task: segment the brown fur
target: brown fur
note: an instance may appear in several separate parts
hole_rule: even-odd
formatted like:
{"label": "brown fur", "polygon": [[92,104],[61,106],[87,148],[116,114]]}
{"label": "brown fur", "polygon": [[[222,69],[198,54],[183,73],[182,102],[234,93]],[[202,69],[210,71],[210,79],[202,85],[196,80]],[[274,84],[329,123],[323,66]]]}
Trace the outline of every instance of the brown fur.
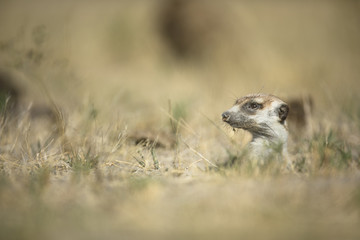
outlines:
{"label": "brown fur", "polygon": [[236,100],[235,105],[239,105],[241,106],[252,100],[260,97],[263,98],[264,101],[261,102],[262,106],[262,107],[266,107],[270,105],[273,101],[273,97],[276,97],[272,95],[257,94],[253,94],[255,95],[249,95]]}

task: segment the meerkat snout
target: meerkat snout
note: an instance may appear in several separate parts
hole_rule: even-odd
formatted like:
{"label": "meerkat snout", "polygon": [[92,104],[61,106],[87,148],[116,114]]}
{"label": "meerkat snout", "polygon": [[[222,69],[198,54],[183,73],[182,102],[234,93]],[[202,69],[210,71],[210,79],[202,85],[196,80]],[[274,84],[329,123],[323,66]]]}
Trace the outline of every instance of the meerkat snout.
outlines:
{"label": "meerkat snout", "polygon": [[287,152],[286,145],[287,144],[288,132],[286,121],[289,111],[288,105],[283,101],[273,95],[263,94],[253,94],[242,97],[236,101],[233,107],[222,113],[222,120],[234,128],[240,128],[250,132],[252,135],[252,140],[250,144],[252,150],[255,155],[263,155],[262,152],[269,152],[269,146],[272,145],[277,144],[281,145],[283,154]]}
{"label": "meerkat snout", "polygon": [[222,113],[222,119],[225,123],[226,122],[229,120],[230,116],[231,115],[227,112],[223,112],[225,113]]}

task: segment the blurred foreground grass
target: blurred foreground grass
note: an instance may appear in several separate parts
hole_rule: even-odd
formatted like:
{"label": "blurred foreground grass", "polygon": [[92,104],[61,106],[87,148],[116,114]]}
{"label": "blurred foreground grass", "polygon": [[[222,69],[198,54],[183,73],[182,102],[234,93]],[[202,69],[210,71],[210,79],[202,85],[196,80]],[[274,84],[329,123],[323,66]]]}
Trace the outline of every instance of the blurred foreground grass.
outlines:
{"label": "blurred foreground grass", "polygon": [[[249,239],[358,239],[360,219],[360,137],[359,78],[358,15],[353,13],[358,6],[357,2],[325,1],[313,4],[296,1],[292,3],[236,3],[229,1],[225,6],[229,13],[222,20],[223,24],[239,23],[221,31],[229,41],[223,44],[215,34],[209,53],[205,50],[199,58],[179,60],[172,56],[157,32],[156,22],[160,1],[143,1],[86,5],[67,2],[57,5],[45,4],[41,1],[30,4],[19,1],[4,1],[1,10],[0,67],[15,73],[15,79],[28,91],[20,101],[22,107],[14,116],[6,106],[6,96],[1,94],[0,142],[0,239],[151,239],[218,238]],[[260,90],[288,98],[311,95],[316,104],[305,129],[291,133],[289,148],[295,168],[294,173],[284,170],[282,164],[275,161],[259,166],[246,160],[246,146],[249,136],[241,131],[233,132],[220,122],[220,113],[232,104],[235,97]],[[32,117],[30,106],[39,102],[49,105],[52,110],[56,104],[63,115],[55,111],[55,119]]]}

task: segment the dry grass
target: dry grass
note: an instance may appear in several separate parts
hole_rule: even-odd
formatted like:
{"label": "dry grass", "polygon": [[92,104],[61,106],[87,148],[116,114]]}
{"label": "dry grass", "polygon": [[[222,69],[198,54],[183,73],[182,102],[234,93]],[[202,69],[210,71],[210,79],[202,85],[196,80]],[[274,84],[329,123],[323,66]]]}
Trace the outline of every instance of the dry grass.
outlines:
{"label": "dry grass", "polygon": [[[324,1],[316,4],[280,3],[273,7],[261,2],[240,4],[229,1],[226,6],[229,13],[221,23],[239,22],[239,26],[233,26],[219,32],[232,40],[223,46],[216,37],[209,47],[218,50],[203,53],[201,57],[189,60],[175,60],[157,32],[155,17],[160,1],[145,1],[85,5],[68,2],[56,6],[35,2],[26,13],[21,9],[29,3],[19,2],[1,2],[0,18],[1,28],[0,48],[2,68],[11,69],[19,83],[28,90],[21,101],[22,107],[14,116],[3,106],[0,119],[0,239],[185,239],[230,239],[358,239],[360,219],[360,147],[359,68],[359,17],[353,12],[358,2]],[[316,104],[308,126],[299,133],[291,133],[289,147],[295,168],[294,172],[286,171],[280,162],[271,161],[262,166],[247,161],[246,146],[249,136],[241,131],[234,132],[220,122],[220,114],[233,103],[233,99],[244,94],[261,91],[288,98],[311,94]],[[56,115],[52,120],[31,117],[30,102],[45,102]]]}

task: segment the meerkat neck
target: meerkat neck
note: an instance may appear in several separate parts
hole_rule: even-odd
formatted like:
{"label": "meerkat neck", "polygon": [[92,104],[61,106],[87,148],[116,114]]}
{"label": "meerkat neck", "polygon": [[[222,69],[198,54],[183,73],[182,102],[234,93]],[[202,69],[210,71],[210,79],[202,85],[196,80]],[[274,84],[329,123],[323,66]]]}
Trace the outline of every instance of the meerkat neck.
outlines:
{"label": "meerkat neck", "polygon": [[273,130],[271,134],[270,133],[265,136],[266,135],[260,135],[256,133],[252,133],[252,139],[250,143],[250,146],[252,150],[253,154],[260,155],[267,155],[276,150],[283,154],[283,155],[287,155],[287,146],[288,132],[285,125],[275,129],[271,129]]}

